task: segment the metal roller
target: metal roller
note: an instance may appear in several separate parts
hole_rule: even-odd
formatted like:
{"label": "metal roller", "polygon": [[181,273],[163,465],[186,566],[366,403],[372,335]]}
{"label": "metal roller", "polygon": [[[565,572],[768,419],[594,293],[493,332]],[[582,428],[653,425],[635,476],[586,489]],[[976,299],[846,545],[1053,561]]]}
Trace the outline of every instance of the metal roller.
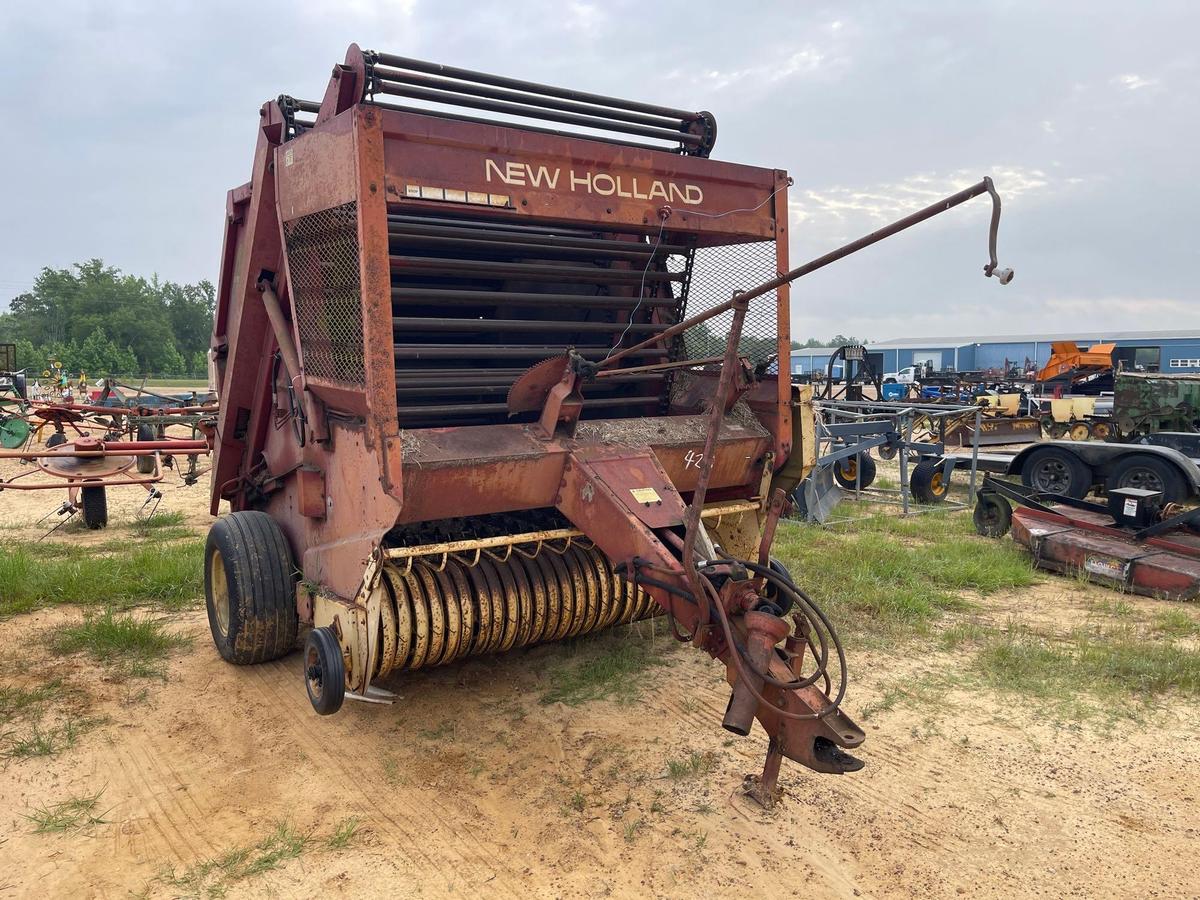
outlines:
{"label": "metal roller", "polygon": [[469,553],[416,558],[401,565],[391,561],[383,566],[383,600],[380,613],[380,646],[374,676],[381,678],[393,672],[445,665],[470,656],[498,652],[581,635],[658,614],[659,608],[647,594],[615,574],[609,561],[596,547],[573,539],[558,545],[545,541],[532,552],[516,544]]}

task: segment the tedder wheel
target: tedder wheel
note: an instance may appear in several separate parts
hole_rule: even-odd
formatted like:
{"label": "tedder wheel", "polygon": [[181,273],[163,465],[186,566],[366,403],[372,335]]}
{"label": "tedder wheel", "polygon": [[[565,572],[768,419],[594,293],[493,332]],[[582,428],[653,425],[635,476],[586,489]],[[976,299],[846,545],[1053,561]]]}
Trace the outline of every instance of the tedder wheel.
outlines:
{"label": "tedder wheel", "polygon": [[85,486],[80,489],[83,521],[88,528],[94,530],[107,526],[108,516],[105,486]]}
{"label": "tedder wheel", "polygon": [[1096,421],[1091,424],[1092,437],[1101,441],[1108,441],[1113,439],[1115,434],[1115,430],[1112,424],[1107,421]]}
{"label": "tedder wheel", "polygon": [[[138,472],[144,474],[149,474],[154,472],[154,456],[140,456],[136,458],[136,467]],[[137,439],[139,442],[146,441],[154,441],[156,437],[154,428],[150,425],[146,424],[138,425],[137,432]]]}
{"label": "tedder wheel", "polygon": [[1092,487],[1092,473],[1090,468],[1072,452],[1054,447],[1044,447],[1033,452],[1022,466],[1021,477],[1025,485],[1043,493],[1052,493],[1082,499]]}
{"label": "tedder wheel", "polygon": [[880,459],[888,461],[896,458],[899,452],[899,448],[898,444],[886,443],[877,448],[877,453]]}
{"label": "tedder wheel", "polygon": [[205,586],[207,613],[214,642],[223,659],[238,665],[254,664],[280,658],[295,648],[298,630],[291,551],[279,527],[269,515],[260,511],[236,511],[218,520],[209,530],[205,551]]}
{"label": "tedder wheel", "polygon": [[1085,421],[1077,421],[1070,425],[1068,434],[1071,440],[1076,441],[1086,441],[1090,438],[1092,431],[1091,426]]}
{"label": "tedder wheel", "polygon": [[1162,492],[1164,503],[1181,503],[1188,497],[1188,491],[1184,479],[1180,472],[1169,462],[1149,454],[1134,454],[1119,461],[1113,468],[1106,481],[1106,488],[1110,490],[1117,488],[1138,488]]}
{"label": "tedder wheel", "polygon": [[45,443],[46,448],[51,448],[59,446],[67,442],[67,436],[62,431],[56,431],[51,434]]}
{"label": "tedder wheel", "polygon": [[312,629],[306,640],[304,650],[304,670],[307,692],[314,710],[321,715],[330,715],[338,711],[342,705],[345,694],[345,667],[340,645],[332,629],[325,627]]}
{"label": "tedder wheel", "polygon": [[973,521],[977,533],[983,536],[995,538],[1003,537],[1011,528],[1012,518],[1012,508],[1006,499],[992,492],[981,492],[978,497],[973,514]]}
{"label": "tedder wheel", "polygon": [[931,504],[942,502],[948,494],[949,486],[949,481],[943,473],[943,461],[939,459],[927,459],[920,462],[914,469],[910,478],[910,489],[915,499],[920,503]]}
{"label": "tedder wheel", "polygon": [[833,468],[833,474],[835,479],[842,487],[853,490],[856,486],[856,476],[858,479],[858,487],[865,489],[871,485],[875,479],[877,472],[876,462],[867,453],[860,453],[854,456],[845,458],[837,462]]}

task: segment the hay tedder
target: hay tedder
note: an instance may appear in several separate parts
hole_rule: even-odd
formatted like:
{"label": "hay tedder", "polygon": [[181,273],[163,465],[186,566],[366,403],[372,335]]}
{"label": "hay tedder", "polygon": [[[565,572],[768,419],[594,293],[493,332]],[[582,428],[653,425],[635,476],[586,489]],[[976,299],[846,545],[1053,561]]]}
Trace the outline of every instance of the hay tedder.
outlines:
{"label": "hay tedder", "polygon": [[993,254],[998,201],[988,179],[872,235],[788,272],[787,173],[708,159],[717,132],[714,116],[544,86],[351,47],[319,102],[281,97],[262,106],[250,182],[230,191],[213,342],[221,402],[214,447],[212,513],[226,500],[234,511],[213,524],[206,550],[206,593],[213,640],[224,659],[246,665],[286,655],[308,625],[302,671],[316,712],[334,713],[346,698],[388,702],[387,676],[663,615],[674,634],[724,662],[732,694],[723,725],[744,736],[758,718],[771,740],[756,796],[769,802],[783,756],[827,774],[855,770],[863,732],[838,709],[846,689],[845,660],[833,625],[770,554],[776,523],[815,452],[807,389],[792,388],[786,370],[790,281],[986,191],[994,197],[992,259],[985,271],[1007,281]]}

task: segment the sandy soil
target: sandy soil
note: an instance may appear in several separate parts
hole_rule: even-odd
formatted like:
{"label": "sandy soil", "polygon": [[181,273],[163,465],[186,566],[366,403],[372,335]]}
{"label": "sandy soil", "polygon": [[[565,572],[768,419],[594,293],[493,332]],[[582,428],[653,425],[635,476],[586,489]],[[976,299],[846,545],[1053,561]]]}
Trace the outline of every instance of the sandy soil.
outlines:
{"label": "sandy soil", "polygon": [[[669,665],[645,673],[643,700],[630,706],[602,700],[575,707],[539,702],[567,648],[545,647],[390,680],[401,699],[392,707],[350,703],[332,719],[314,716],[305,696],[298,654],[268,665],[239,669],[223,663],[212,648],[203,611],[181,614],[171,626],[195,639],[172,656],[166,680],[124,681],[81,657],[48,657],[43,637],[83,612],[62,607],[1,621],[0,685],[30,687],[60,676],[69,692],[45,723],[89,721],[73,747],[53,758],[0,761],[0,897],[187,896],[160,878],[261,840],[284,818],[312,837],[304,852],[278,868],[229,885],[228,896],[485,897],[807,896],[828,897],[1196,896],[1200,888],[1194,857],[1200,841],[1200,746],[1195,739],[1200,707],[1177,700],[1135,725],[1070,727],[1046,718],[1033,703],[985,692],[951,691],[942,706],[901,703],[866,720],[865,770],[843,777],[818,776],[785,762],[783,808],[768,814],[739,796],[743,776],[760,768],[764,735],[734,740],[718,727],[728,694],[717,665],[688,649],[672,650]],[[987,597],[977,615],[1000,624],[1015,615],[1045,626],[1070,627],[1111,594],[1058,578],[1030,591]],[[852,653],[851,715],[879,700],[890,687],[964,665],[954,653],[911,654]],[[100,791],[103,823],[68,834],[35,835],[26,816],[33,808]],[[0,494],[5,536],[37,536],[26,524],[53,503]],[[199,527],[205,522],[206,490],[202,485],[167,495]],[[667,763],[709,753],[710,772],[672,780]],[[344,849],[329,848],[324,839],[346,817],[358,817],[360,829]],[[129,489],[112,497],[114,523],[142,501]],[[1152,601],[1123,598],[1139,610],[1156,609]]]}

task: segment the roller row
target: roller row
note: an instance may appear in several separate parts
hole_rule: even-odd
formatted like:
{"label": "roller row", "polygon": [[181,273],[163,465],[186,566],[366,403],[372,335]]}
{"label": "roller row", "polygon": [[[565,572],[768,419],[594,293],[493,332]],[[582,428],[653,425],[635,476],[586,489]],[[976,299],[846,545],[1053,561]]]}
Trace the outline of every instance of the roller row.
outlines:
{"label": "roller row", "polygon": [[572,637],[657,614],[660,608],[647,594],[615,574],[608,559],[597,548],[574,544],[562,551],[543,544],[535,554],[509,547],[506,555],[483,553],[469,560],[453,557],[414,561],[408,570],[389,563],[383,567],[384,601],[381,607],[380,649],[373,677],[381,678],[392,672],[444,665],[463,658]]}

